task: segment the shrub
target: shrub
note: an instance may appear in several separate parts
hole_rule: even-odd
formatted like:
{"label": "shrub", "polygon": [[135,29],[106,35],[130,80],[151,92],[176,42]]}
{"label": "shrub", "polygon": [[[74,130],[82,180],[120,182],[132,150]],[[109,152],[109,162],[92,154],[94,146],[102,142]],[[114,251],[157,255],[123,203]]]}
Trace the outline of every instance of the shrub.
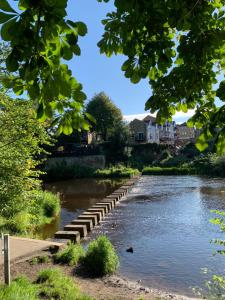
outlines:
{"label": "shrub", "polygon": [[38,264],[47,263],[51,260],[50,259],[47,255],[43,255],[45,256],[40,256],[32,258],[30,263],[33,265]]}
{"label": "shrub", "polygon": [[79,288],[72,279],[66,276],[58,269],[45,269],[40,272],[37,281],[40,285],[39,292],[40,290],[40,295],[46,299],[72,300],[91,300],[91,297],[81,294]]}
{"label": "shrub", "polygon": [[143,175],[185,175],[192,174],[193,172],[191,168],[183,168],[173,167],[169,168],[153,167],[145,167],[142,172]]}
{"label": "shrub", "polygon": [[87,250],[86,255],[84,259],[84,265],[93,275],[98,276],[102,276],[111,273],[115,272],[119,265],[119,259],[113,246],[109,240],[106,236],[100,236],[95,240],[90,243]]}
{"label": "shrub", "polygon": [[11,282],[10,286],[0,286],[0,299],[3,300],[38,300],[38,286],[34,285],[25,277],[20,277],[15,280]]}
{"label": "shrub", "polygon": [[85,256],[85,252],[82,246],[76,244],[70,243],[66,248],[61,251],[60,251],[54,255],[54,261],[57,263],[59,263],[71,265],[75,265]]}
{"label": "shrub", "polygon": [[60,200],[59,196],[50,192],[46,191],[36,191],[31,194],[31,196],[33,199],[33,206],[31,209],[31,213],[33,216],[33,221],[34,225],[39,226],[50,223],[54,217],[58,215],[60,211]]}
{"label": "shrub", "polygon": [[95,171],[94,176],[97,178],[111,178],[124,177],[122,178],[131,177],[140,174],[140,172],[136,169],[119,166],[120,167],[113,167],[106,169],[100,170]]}

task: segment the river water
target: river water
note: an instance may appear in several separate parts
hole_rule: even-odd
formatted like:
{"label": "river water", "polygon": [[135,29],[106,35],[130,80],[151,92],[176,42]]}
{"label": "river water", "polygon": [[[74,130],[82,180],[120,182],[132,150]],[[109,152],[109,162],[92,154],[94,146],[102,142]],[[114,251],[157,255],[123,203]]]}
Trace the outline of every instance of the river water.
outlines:
{"label": "river water", "polygon": [[45,189],[51,191],[55,193],[60,193],[61,203],[61,212],[59,217],[55,219],[52,223],[43,227],[39,233],[39,236],[44,239],[51,237],[53,237],[55,232],[61,229],[68,224],[80,214],[94,204],[113,192],[116,189],[122,185],[127,179],[107,179],[103,180],[89,179],[74,179],[72,180],[60,181],[53,183],[45,185]]}
{"label": "river water", "polygon": [[[225,210],[225,179],[211,179],[194,176],[142,176],[140,180],[114,211],[105,220],[101,226],[96,227],[90,237],[91,239],[100,234],[107,234],[117,249],[120,259],[120,268],[119,273],[133,280],[141,280],[141,284],[171,292],[193,295],[192,287],[204,287],[204,281],[210,279],[212,275],[223,272],[225,267],[225,257],[220,255],[212,256],[213,252],[219,248],[209,241],[214,238],[225,238],[225,234],[220,233],[219,228],[208,221],[215,215],[210,210],[215,209]],[[125,250],[131,245],[135,253],[129,253]],[[203,274],[206,269],[208,267],[208,274]]]}
{"label": "river water", "polygon": [[[219,249],[209,241],[214,238],[225,238],[225,234],[221,233],[218,227],[208,221],[215,215],[210,211],[216,209],[225,210],[225,179],[213,179],[195,176],[142,176],[124,199],[88,237],[88,241],[101,234],[107,234],[117,250],[120,258],[120,265],[119,274],[127,277],[132,280],[140,280],[143,285],[182,294],[193,295],[192,287],[204,287],[204,281],[210,279],[212,275],[222,273],[225,268],[225,257],[218,255],[213,256],[213,251]],[[122,181],[71,180],[73,181],[59,182],[47,187],[63,194],[62,211],[60,218],[43,231],[49,236],[54,233],[56,229],[61,228],[90,206],[106,196],[123,183]],[[129,253],[125,250],[131,245],[135,253]],[[202,273],[208,268],[208,274]]]}

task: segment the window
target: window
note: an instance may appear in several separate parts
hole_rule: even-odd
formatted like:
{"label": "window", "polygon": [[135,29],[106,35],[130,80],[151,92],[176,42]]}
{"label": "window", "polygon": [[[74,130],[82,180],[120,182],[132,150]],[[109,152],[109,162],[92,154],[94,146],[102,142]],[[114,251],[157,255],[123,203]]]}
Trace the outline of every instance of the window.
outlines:
{"label": "window", "polygon": [[137,138],[138,141],[143,141],[144,139],[144,133],[143,132],[139,132]]}

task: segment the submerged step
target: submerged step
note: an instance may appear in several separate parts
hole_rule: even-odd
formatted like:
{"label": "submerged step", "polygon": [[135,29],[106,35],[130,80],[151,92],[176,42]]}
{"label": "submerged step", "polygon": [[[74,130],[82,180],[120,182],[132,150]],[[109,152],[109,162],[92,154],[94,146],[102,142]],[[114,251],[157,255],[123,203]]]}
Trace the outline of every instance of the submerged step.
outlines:
{"label": "submerged step", "polygon": [[71,223],[74,225],[86,225],[88,231],[91,231],[93,228],[93,223],[91,219],[85,220],[80,220],[76,219],[78,220],[73,220]]}
{"label": "submerged step", "polygon": [[82,214],[78,216],[78,219],[84,220],[91,219],[93,223],[94,227],[95,226],[98,224],[98,220],[97,215],[92,214],[84,215],[86,214]]}
{"label": "submerged step", "polygon": [[54,236],[56,237],[54,238],[61,239],[67,239],[71,240],[76,243],[79,243],[80,241],[80,233],[77,231],[57,231]]}
{"label": "submerged step", "polygon": [[69,224],[65,226],[64,225],[64,230],[67,231],[77,231],[79,232],[81,237],[83,237],[87,236],[87,226],[85,225],[77,225]]}

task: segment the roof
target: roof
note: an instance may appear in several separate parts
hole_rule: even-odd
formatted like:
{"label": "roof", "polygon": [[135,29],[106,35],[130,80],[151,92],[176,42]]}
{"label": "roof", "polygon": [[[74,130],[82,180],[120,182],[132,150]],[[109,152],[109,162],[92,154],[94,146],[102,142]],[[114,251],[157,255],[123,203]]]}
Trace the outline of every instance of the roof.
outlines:
{"label": "roof", "polygon": [[148,121],[156,122],[156,118],[150,115],[146,116],[143,120],[145,122],[150,122]]}

